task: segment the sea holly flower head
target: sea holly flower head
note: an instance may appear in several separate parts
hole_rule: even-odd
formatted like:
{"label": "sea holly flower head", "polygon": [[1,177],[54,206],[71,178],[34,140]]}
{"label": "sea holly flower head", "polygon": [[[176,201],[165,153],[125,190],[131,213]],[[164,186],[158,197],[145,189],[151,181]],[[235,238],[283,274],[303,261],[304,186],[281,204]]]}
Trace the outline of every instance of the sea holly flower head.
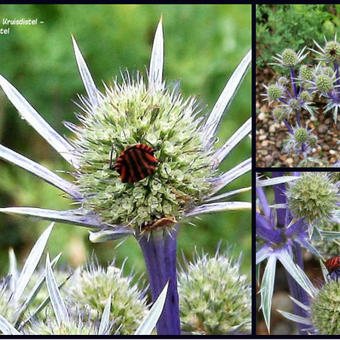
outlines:
{"label": "sea holly flower head", "polygon": [[291,98],[288,102],[289,107],[293,110],[300,110],[301,108],[301,104],[300,100],[295,98]]}
{"label": "sea holly flower head", "polygon": [[287,48],[282,53],[282,62],[284,66],[292,67],[296,65],[298,62],[298,58],[297,54],[293,49]]}
{"label": "sea holly flower head", "polygon": [[96,87],[74,38],[73,43],[79,69],[88,97],[82,97],[80,107],[82,112],[77,115],[83,125],[66,124],[76,135],[75,140],[69,141],[59,135],[49,126],[8,81],[1,77],[0,84],[20,113],[74,168],[75,183],[70,183],[42,167],[27,159],[2,146],[0,156],[30,171],[69,194],[80,205],[79,209],[63,212],[30,208],[1,210],[5,212],[19,213],[101,229],[98,234],[91,233],[90,239],[95,242],[104,241],[157,228],[172,228],[176,222],[189,216],[215,211],[244,208],[249,203],[224,202],[206,203],[214,200],[213,195],[223,188],[226,184],[250,170],[250,158],[230,171],[217,175],[218,167],[231,150],[250,132],[250,119],[219,150],[214,150],[217,128],[225,110],[236,91],[250,64],[250,52],[241,62],[210,114],[204,116],[195,98],[184,98],[178,89],[167,86],[162,78],[163,68],[163,35],[161,21],[156,32],[147,80],[139,75],[133,77],[127,72],[122,75],[122,82],[114,81],[111,87],[105,86],[105,92],[101,93]]}
{"label": "sea holly flower head", "polygon": [[299,144],[306,142],[309,136],[307,130],[303,128],[297,128],[294,132],[294,137],[297,143],[301,143]]}
{"label": "sea holly flower head", "polygon": [[340,280],[332,280],[324,285],[319,291],[317,295],[313,300],[310,307],[310,319],[313,326],[316,330],[318,334],[327,335],[339,335],[340,333],[339,313],[340,293]]}
{"label": "sea holly flower head", "polygon": [[284,107],[278,106],[273,110],[273,116],[276,121],[281,122],[285,119],[289,118],[288,117],[288,111],[283,108]]}
{"label": "sea holly flower head", "polygon": [[337,208],[338,196],[338,187],[329,178],[328,174],[324,173],[305,173],[297,180],[288,184],[287,195],[289,208],[294,217],[299,218],[305,218],[308,222],[312,224],[319,220],[329,219]]}
{"label": "sea holly flower head", "polygon": [[269,101],[269,103],[271,103],[278,100],[280,97],[284,96],[284,86],[278,83],[276,83],[268,86],[264,85],[264,86],[266,90],[266,94],[260,94],[266,98],[263,99]]}
{"label": "sea holly flower head", "polygon": [[[115,322],[111,329],[111,334],[118,332],[121,334],[132,334],[147,314],[147,306],[145,294],[138,288],[136,284],[132,284],[134,276],[124,277],[122,268],[117,268],[113,263],[105,269],[98,265],[92,260],[85,268],[78,268],[76,272],[73,276],[67,290],[70,297],[77,309],[82,310],[88,308],[87,318],[93,322],[97,319],[101,318],[107,302],[110,296],[112,300],[110,311],[110,320],[114,320]],[[77,315],[77,311],[72,311],[73,315]]]}
{"label": "sea holly flower head", "polygon": [[[144,228],[163,218],[167,218],[174,222],[180,219],[190,207],[200,205],[211,190],[209,179],[214,175],[212,152],[205,146],[204,135],[198,116],[200,110],[194,98],[184,99],[178,90],[162,88],[156,91],[151,91],[140,77],[133,81],[129,75],[125,75],[122,85],[115,81],[112,88],[107,88],[99,106],[85,108],[86,113],[80,117],[85,127],[77,132],[77,139],[74,143],[79,151],[77,156],[80,166],[76,174],[78,187],[84,198],[82,205],[88,211],[98,214],[104,223],[109,224],[128,225],[132,228]],[[125,149],[137,144],[152,146],[158,163],[154,172],[140,181],[123,183],[119,173],[109,168],[109,157],[116,161]],[[131,169],[129,163],[126,170],[131,177],[141,171],[145,162],[142,158],[144,153],[140,152],[131,158]]]}
{"label": "sea holly flower head", "polygon": [[196,252],[194,262],[186,264],[185,268],[180,272],[179,278],[180,311],[183,331],[199,335],[221,335],[242,333],[249,334],[251,330],[251,293],[250,282],[246,275],[240,273],[240,258],[236,261],[232,259],[228,251],[217,251],[214,257],[210,257],[206,254],[200,255]]}
{"label": "sea holly flower head", "polygon": [[301,66],[299,70],[299,78],[303,81],[309,80],[310,82],[313,78],[313,68],[308,66],[309,65],[301,65]]}
{"label": "sea holly flower head", "polygon": [[333,82],[331,77],[325,74],[321,74],[316,77],[315,82],[316,88],[321,92],[327,92],[332,90],[333,86]]}
{"label": "sea holly flower head", "polygon": [[318,54],[318,60],[333,63],[335,63],[340,61],[340,44],[337,40],[337,33],[336,35],[335,33],[334,40],[332,40],[328,41],[324,35],[324,47],[323,47],[314,40],[315,45],[317,46],[318,50],[317,50],[310,48],[310,50],[317,54]]}
{"label": "sea holly flower head", "polygon": [[290,48],[286,48],[281,54],[277,54],[277,55],[273,57],[277,62],[278,63],[271,63],[274,65],[291,68],[294,67],[302,61],[308,54],[308,52],[304,54],[306,47],[304,47],[304,48],[297,52]]}

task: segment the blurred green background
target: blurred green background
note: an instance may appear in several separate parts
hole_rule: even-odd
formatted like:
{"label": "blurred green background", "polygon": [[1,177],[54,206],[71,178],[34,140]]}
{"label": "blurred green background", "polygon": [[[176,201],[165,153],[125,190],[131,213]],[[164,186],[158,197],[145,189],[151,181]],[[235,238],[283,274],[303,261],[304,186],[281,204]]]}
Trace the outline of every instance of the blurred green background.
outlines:
{"label": "blurred green background", "polygon": [[[154,33],[161,14],[163,18],[165,41],[165,79],[172,82],[180,79],[182,89],[185,95],[195,94],[211,109],[230,76],[251,45],[251,5],[0,5],[0,19],[37,19],[45,23],[34,26],[11,26],[10,35],[0,35],[0,73],[12,83],[55,130],[70,137],[71,133],[63,126],[63,120],[79,124],[75,117],[77,94],[85,93],[76,65],[71,42],[71,33],[75,37],[99,89],[103,89],[102,81],[109,82],[123,69],[127,68],[131,71],[141,70],[145,75],[145,67],[148,66]],[[203,216],[195,228],[187,224],[180,229],[178,250],[191,260],[195,247],[214,255],[219,240],[223,241],[223,246],[232,246],[232,252],[236,257],[242,251],[244,255],[242,271],[249,274],[251,259],[251,211],[240,211]],[[91,244],[88,240],[88,232],[85,228],[56,224],[48,244],[49,251],[54,257],[58,252],[63,252],[62,261],[72,266],[81,265],[93,252],[104,265],[116,257],[118,265],[128,256],[125,269],[128,273],[132,267],[139,274],[145,271],[140,249],[132,237],[117,248],[118,242],[111,242],[104,244]],[[0,206],[30,206],[62,210],[71,208],[70,201],[63,197],[60,191],[13,165],[0,161]],[[42,164],[52,170],[70,170],[64,160],[24,121],[20,119],[17,112],[0,90],[0,143]],[[0,214],[0,274],[5,274],[8,264],[8,248],[13,247],[21,263],[37,238],[49,223]],[[219,133],[219,146],[251,115],[251,77],[249,71],[221,126]],[[222,170],[226,171],[251,156],[251,139],[244,139],[223,164]],[[229,185],[227,191],[250,185],[251,177],[247,174]],[[250,201],[250,192],[232,199]],[[70,180],[66,174],[59,174]]]}

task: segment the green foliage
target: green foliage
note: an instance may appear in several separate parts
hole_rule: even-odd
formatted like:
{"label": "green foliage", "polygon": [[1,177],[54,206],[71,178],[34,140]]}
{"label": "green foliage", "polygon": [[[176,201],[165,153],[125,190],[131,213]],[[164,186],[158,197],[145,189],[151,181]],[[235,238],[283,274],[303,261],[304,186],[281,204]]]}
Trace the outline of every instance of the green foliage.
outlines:
{"label": "green foliage", "polygon": [[272,61],[272,57],[278,53],[281,53],[284,48],[290,48],[296,51],[300,50],[306,45],[310,47],[313,46],[313,39],[320,43],[325,35],[327,39],[332,39],[337,28],[340,24],[340,20],[337,14],[339,10],[339,6],[322,4],[316,5],[266,5],[256,5],[256,41],[257,57],[256,62],[258,67],[265,67]]}
{"label": "green foliage", "polygon": [[[179,79],[185,96],[196,95],[211,108],[215,103],[226,82],[251,45],[251,6],[246,5],[26,5],[1,5],[1,14],[9,18],[37,18],[45,22],[36,26],[12,26],[10,36],[0,36],[0,73],[11,82],[58,132],[71,138],[71,133],[63,127],[62,121],[77,122],[73,112],[78,109],[72,101],[77,99],[77,94],[85,93],[77,68],[71,42],[71,33],[76,38],[99,90],[103,90],[101,79],[108,83],[124,69],[144,71],[149,62],[152,42],[158,19],[163,16],[165,43],[165,69],[166,81],[173,82]],[[236,246],[235,251],[244,251],[243,271],[249,272],[251,245],[250,239],[251,223],[250,212],[229,212],[205,216],[197,224],[199,229],[186,225],[180,230],[179,247],[190,259],[195,244],[213,254],[220,239],[225,239]],[[63,251],[62,260],[76,266],[83,263],[88,254],[94,251],[102,263],[109,261],[117,254],[117,267],[126,257],[130,258],[124,272],[128,273],[133,265],[137,272],[145,272],[141,251],[133,238],[129,239],[116,250],[114,243],[100,244],[90,244],[87,230],[59,224],[55,227],[50,248],[53,254]],[[69,201],[62,197],[59,191],[22,170],[1,161],[0,206],[33,206],[60,210],[72,208]],[[54,151],[20,118],[17,112],[0,92],[0,140],[2,144],[44,165],[52,170],[70,170]],[[0,259],[5,259],[9,245],[13,246],[21,259],[47,223],[22,218],[0,215],[0,223],[3,236],[0,241]],[[228,117],[220,126],[218,147],[224,143],[251,114],[251,76],[249,71],[228,112]],[[249,157],[251,146],[250,140],[243,140],[222,166],[224,172]],[[228,185],[228,190],[250,185],[250,173]],[[250,200],[250,192],[235,196],[235,200]],[[6,270],[6,263],[0,261],[0,273]],[[59,174],[70,181],[70,176]]]}

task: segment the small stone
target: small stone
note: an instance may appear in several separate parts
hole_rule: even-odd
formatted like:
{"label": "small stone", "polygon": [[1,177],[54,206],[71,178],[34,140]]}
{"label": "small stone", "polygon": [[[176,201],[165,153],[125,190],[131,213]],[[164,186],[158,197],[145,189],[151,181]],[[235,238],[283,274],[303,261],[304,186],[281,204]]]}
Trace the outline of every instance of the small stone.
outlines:
{"label": "small stone", "polygon": [[318,132],[321,133],[326,133],[328,129],[329,129],[327,125],[323,124],[321,124],[318,128]]}

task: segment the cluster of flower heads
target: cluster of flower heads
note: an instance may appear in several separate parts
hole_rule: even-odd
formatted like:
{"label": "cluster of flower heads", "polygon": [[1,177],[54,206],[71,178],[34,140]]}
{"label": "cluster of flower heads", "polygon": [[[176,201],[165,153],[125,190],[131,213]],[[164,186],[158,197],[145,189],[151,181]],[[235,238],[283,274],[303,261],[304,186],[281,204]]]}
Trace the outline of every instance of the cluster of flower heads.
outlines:
{"label": "cluster of flower heads", "polygon": [[[340,106],[340,80],[339,76],[340,46],[335,37],[333,41],[327,41],[325,37],[325,45],[323,49],[315,40],[314,42],[320,51],[309,49],[318,55],[318,64],[314,66],[313,64],[300,65],[309,52],[304,53],[306,48],[305,47],[297,53],[293,50],[288,48],[274,58],[276,62],[271,64],[279,66],[289,71],[289,77],[284,76],[280,76],[277,81],[267,86],[265,84],[266,93],[261,95],[271,104],[277,103],[272,112],[273,119],[280,123],[283,121],[290,134],[284,146],[284,151],[291,154],[302,154],[305,159],[309,150],[317,146],[317,137],[306,127],[302,126],[301,121],[301,114],[303,110],[307,111],[314,119],[318,119],[314,108],[313,101],[317,95],[328,103],[324,106],[324,112],[333,111],[333,116],[336,124],[338,110]],[[296,126],[289,125],[289,121],[292,117],[295,114],[296,122]]]}
{"label": "cluster of flower heads", "polygon": [[[270,329],[271,301],[274,288],[275,276],[275,268],[277,261],[281,262],[286,271],[293,303],[295,316],[289,313],[281,312],[284,316],[298,323],[300,334],[316,333],[321,334],[336,334],[331,331],[327,333],[311,322],[311,315],[313,315],[313,305],[317,306],[318,297],[328,286],[329,281],[340,281],[340,263],[338,239],[340,235],[339,229],[340,221],[339,215],[340,209],[340,190],[339,173],[310,172],[286,174],[274,172],[271,179],[265,180],[258,178],[257,189],[257,194],[259,210],[256,214],[257,251],[256,258],[257,265],[267,259],[266,267],[261,284],[261,306],[268,329]],[[323,266],[326,285],[315,288],[303,271],[304,267],[302,253],[302,248],[311,253],[325,263]],[[273,184],[275,205],[270,206],[263,188]],[[336,317],[333,301],[333,305],[329,305],[329,311]],[[332,248],[333,254],[327,251]]]}
{"label": "cluster of flower heads", "polygon": [[[143,280],[137,278],[132,274],[125,276],[122,268],[116,267],[114,261],[105,268],[99,265],[95,257],[91,258],[86,266],[77,268],[73,274],[55,269],[51,271],[55,285],[54,292],[45,278],[46,272],[43,268],[29,268],[35,258],[36,266],[39,259],[34,247],[21,271],[16,268],[15,254],[11,252],[12,259],[9,274],[0,281],[0,334],[45,335],[132,335],[150,312],[150,306],[147,301],[146,288]],[[227,334],[249,333],[251,317],[251,294],[249,278],[240,273],[241,257],[236,261],[232,259],[229,250],[223,251],[218,250],[213,258],[204,253],[197,253],[193,262],[186,262],[179,275],[179,296],[181,304],[181,328],[184,333],[189,334],[223,335]],[[53,227],[49,227],[36,243],[46,240]],[[63,306],[68,316],[67,320],[60,320],[60,311],[57,310]],[[14,297],[20,285],[23,289],[18,300]],[[56,296],[60,294],[59,307],[51,295]],[[26,288],[19,283],[25,275]],[[51,267],[55,266],[60,254],[51,263]],[[106,328],[101,321],[107,319]],[[42,256],[43,246],[38,256]],[[31,277],[26,275],[31,272]]]}

